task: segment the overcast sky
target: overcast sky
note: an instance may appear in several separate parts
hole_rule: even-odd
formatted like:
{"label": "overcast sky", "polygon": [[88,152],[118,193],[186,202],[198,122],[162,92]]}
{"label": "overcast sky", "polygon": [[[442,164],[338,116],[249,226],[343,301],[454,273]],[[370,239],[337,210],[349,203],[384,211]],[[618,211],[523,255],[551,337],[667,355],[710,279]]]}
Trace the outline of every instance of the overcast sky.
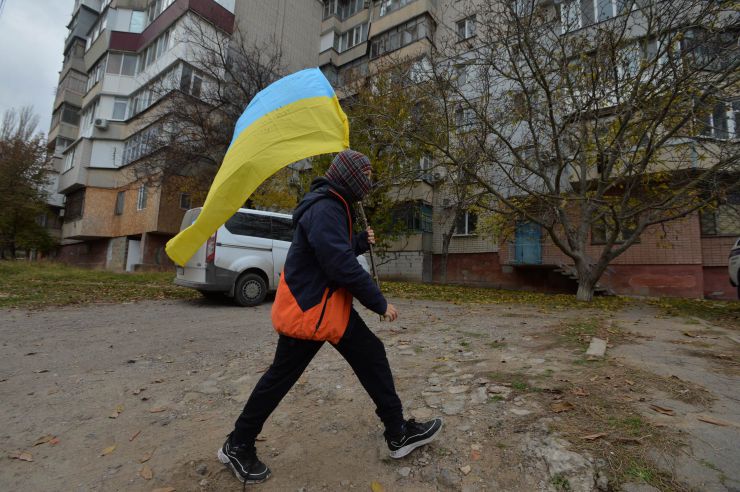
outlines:
{"label": "overcast sky", "polygon": [[66,26],[70,19],[75,0],[0,0],[4,4],[0,13],[0,115],[7,109],[31,105],[39,118],[39,130],[48,134],[55,89],[63,60],[63,46],[67,31]]}

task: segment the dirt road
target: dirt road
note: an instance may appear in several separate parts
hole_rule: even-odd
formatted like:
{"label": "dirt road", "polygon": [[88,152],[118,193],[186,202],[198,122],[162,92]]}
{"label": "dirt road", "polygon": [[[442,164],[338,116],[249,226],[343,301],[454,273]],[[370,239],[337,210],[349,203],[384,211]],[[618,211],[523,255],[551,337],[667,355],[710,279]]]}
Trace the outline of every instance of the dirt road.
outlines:
{"label": "dirt road", "polygon": [[[402,316],[397,323],[382,323],[367,311],[360,311],[385,344],[407,416],[423,419],[442,414],[446,427],[440,440],[402,460],[389,460],[373,405],[342,358],[327,344],[264,428],[257,453],[273,469],[273,476],[259,491],[374,490],[484,490],[503,491],[629,489],[644,481],[675,490],[740,490],[740,428],[738,333],[691,319],[665,318],[645,308],[614,313],[584,311],[546,311],[535,306],[469,305],[396,300]],[[201,300],[150,302],[0,313],[0,431],[4,456],[0,460],[0,490],[47,491],[149,490],[171,487],[178,491],[241,490],[241,486],[214,456],[259,376],[269,366],[277,337],[269,324],[269,304],[249,309]],[[593,334],[612,334],[606,360],[589,361],[583,357],[584,339]]]}

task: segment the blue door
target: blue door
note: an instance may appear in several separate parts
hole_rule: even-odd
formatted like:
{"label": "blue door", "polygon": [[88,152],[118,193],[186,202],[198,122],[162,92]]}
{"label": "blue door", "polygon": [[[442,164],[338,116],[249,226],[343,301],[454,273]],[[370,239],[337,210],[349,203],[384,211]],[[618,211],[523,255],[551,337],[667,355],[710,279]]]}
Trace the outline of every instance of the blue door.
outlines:
{"label": "blue door", "polygon": [[541,253],[541,228],[536,224],[529,222],[519,222],[516,227],[515,240],[515,260],[517,264],[541,264],[542,260]]}

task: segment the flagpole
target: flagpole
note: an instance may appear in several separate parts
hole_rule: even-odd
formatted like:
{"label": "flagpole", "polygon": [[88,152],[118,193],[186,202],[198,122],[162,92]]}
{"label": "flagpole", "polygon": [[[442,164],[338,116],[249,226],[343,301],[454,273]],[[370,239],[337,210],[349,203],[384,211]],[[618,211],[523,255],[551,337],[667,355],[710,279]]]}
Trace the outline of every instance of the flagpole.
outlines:
{"label": "flagpole", "polygon": [[[368,241],[370,257],[371,269],[373,278],[379,290],[380,288],[380,281],[377,272],[374,253],[373,244]],[[365,230],[369,227],[362,202],[358,202],[358,211]],[[385,315],[379,315],[380,321],[383,321]]]}

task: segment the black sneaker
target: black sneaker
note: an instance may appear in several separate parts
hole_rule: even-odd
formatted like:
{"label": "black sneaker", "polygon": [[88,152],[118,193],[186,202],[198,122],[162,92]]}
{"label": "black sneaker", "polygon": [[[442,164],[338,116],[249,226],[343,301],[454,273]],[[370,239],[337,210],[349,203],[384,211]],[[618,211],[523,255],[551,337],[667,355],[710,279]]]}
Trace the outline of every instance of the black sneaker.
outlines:
{"label": "black sneaker", "polygon": [[218,458],[222,463],[231,468],[237,478],[246,484],[255,484],[263,482],[269,478],[271,474],[270,469],[257,458],[255,446],[233,444],[231,435],[230,434],[223,446],[218,450],[217,454]]}
{"label": "black sneaker", "polygon": [[437,436],[441,428],[443,423],[441,418],[436,418],[428,422],[418,423],[413,419],[406,421],[403,434],[395,436],[385,435],[390,452],[391,458],[401,458],[407,455],[415,449],[434,440]]}

